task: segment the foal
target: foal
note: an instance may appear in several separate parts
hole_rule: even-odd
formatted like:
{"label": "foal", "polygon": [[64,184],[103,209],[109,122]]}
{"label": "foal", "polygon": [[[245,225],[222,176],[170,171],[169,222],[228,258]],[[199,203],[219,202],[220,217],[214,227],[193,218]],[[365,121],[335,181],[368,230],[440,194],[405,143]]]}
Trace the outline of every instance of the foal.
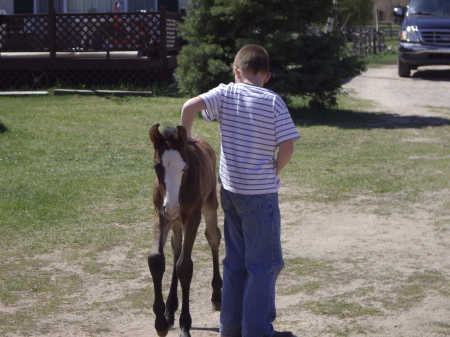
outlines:
{"label": "foal", "polygon": [[[179,320],[181,331],[181,337],[190,337],[190,330],[192,322],[189,309],[189,297],[190,285],[193,273],[193,263],[191,257],[193,246],[202,215],[205,219],[206,227],[205,235],[211,248],[213,260],[213,278],[211,283],[213,292],[211,300],[216,310],[220,310],[222,280],[220,275],[218,251],[221,235],[217,222],[217,213],[218,203],[216,191],[216,176],[215,167],[216,157],[214,151],[208,143],[204,141],[197,143],[187,143],[187,134],[184,127],[165,127],[161,135],[159,131],[159,124],[152,126],[149,133],[154,149],[154,166],[157,176],[155,180],[153,192],[154,214],[154,241],[151,253],[148,257],[148,262],[154,285],[154,298],[153,310],[155,314],[155,327],[159,336],[166,336],[169,329],[174,325],[174,314],[178,307],[177,288],[179,279],[181,285],[182,293],[182,308]],[[162,293],[162,280],[165,269],[164,247],[171,228],[173,232],[171,243],[174,255],[173,271],[169,295],[165,305]]]}

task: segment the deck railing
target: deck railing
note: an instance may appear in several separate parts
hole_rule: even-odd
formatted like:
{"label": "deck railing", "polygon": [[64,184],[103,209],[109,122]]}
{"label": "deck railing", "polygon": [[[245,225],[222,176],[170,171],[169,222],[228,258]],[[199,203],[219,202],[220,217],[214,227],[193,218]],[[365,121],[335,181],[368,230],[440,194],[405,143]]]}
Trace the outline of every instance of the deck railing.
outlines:
{"label": "deck railing", "polygon": [[176,22],[181,20],[181,13],[170,13],[163,8],[158,12],[85,13],[69,14],[54,13],[46,14],[11,15],[0,15],[0,54],[6,52],[48,52],[50,57],[55,58],[59,52],[107,52],[122,51],[138,51],[141,55],[151,57],[166,57],[171,54],[176,54],[181,48],[181,40],[177,33]]}

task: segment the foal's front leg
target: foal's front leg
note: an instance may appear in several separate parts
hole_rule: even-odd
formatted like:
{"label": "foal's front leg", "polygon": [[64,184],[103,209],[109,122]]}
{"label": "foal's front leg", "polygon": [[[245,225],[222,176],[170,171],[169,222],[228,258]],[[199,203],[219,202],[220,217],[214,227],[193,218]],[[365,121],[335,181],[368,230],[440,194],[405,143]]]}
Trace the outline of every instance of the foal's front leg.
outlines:
{"label": "foal's front leg", "polygon": [[154,288],[154,299],[153,310],[155,314],[155,328],[159,336],[163,337],[166,336],[170,327],[165,317],[165,305],[162,292],[162,281],[165,270],[165,263],[164,248],[170,227],[167,221],[160,219],[159,215],[155,211],[154,232],[154,243],[151,252],[148,257],[148,264],[152,276]]}
{"label": "foal's front leg", "polygon": [[182,225],[183,237],[183,242],[182,251],[176,265],[177,269],[177,273],[180,283],[182,291],[182,308],[179,321],[181,330],[180,337],[191,337],[190,332],[192,324],[192,319],[190,313],[190,305],[189,301],[190,293],[190,288],[193,272],[192,250],[201,218],[201,212],[195,212],[189,216],[185,223]]}
{"label": "foal's front leg", "polygon": [[179,305],[177,293],[178,282],[178,278],[176,268],[176,264],[181,254],[182,244],[182,233],[180,225],[178,221],[172,228],[173,234],[171,242],[173,253],[173,267],[171,283],[169,294],[166,303],[166,310],[165,315],[166,319],[169,324],[171,328],[174,324],[174,316],[177,309]]}

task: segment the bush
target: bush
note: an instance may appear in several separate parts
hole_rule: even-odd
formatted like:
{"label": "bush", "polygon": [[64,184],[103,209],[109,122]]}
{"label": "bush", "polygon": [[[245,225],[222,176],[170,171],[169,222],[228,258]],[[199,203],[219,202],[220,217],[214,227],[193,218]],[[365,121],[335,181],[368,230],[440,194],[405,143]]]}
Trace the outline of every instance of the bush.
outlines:
{"label": "bush", "polygon": [[364,68],[364,62],[356,57],[345,55],[343,39],[334,34],[324,34],[310,28],[325,24],[328,16],[332,15],[332,0],[300,1],[295,0],[253,1],[231,0],[224,2],[217,0],[193,0],[186,19],[180,26],[181,34],[188,43],[184,46],[178,58],[179,63],[175,75],[182,93],[192,96],[202,93],[221,83],[226,83],[233,80],[231,65],[237,51],[245,44],[259,44],[265,47],[270,55],[271,70],[274,75],[266,86],[284,96],[295,95],[311,98],[311,106],[336,106],[336,95],[341,89],[341,79],[359,74]]}

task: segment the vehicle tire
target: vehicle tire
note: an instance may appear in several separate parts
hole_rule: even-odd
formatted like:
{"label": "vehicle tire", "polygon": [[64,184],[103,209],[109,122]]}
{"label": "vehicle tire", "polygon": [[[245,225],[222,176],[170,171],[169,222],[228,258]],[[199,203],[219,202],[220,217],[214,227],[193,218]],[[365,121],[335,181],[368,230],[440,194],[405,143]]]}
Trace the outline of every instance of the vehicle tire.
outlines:
{"label": "vehicle tire", "polygon": [[398,75],[401,77],[409,77],[411,72],[411,70],[410,66],[406,63],[402,62],[399,58],[398,63]]}

